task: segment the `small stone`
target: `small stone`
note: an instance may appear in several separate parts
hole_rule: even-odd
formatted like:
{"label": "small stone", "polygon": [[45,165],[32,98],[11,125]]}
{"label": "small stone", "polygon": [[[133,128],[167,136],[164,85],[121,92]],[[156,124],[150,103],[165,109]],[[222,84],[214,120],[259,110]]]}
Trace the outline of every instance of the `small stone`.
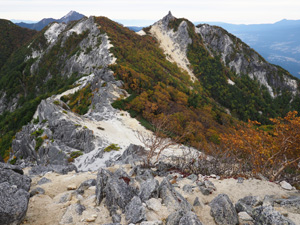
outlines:
{"label": "small stone", "polygon": [[267,194],[264,198],[262,206],[273,206],[274,204],[274,198],[273,200],[272,196],[268,195]]}
{"label": "small stone", "polygon": [[71,200],[72,197],[70,193],[67,193],[62,196],[61,197],[59,201],[59,203],[65,203]]}
{"label": "small stone", "polygon": [[191,182],[193,182],[197,181],[198,177],[197,175],[193,174],[192,174],[187,177],[187,178],[191,180],[193,181]]}
{"label": "small stone", "polygon": [[121,219],[121,215],[117,213],[116,213],[112,215],[112,219],[113,223],[120,223],[122,218]]}
{"label": "small stone", "polygon": [[199,189],[203,195],[210,195],[212,193],[210,189],[209,191],[209,189],[204,187],[205,186],[199,186],[198,185]]}
{"label": "small stone", "polygon": [[183,191],[187,193],[192,193],[193,191],[194,186],[186,184],[185,186],[184,184]]}
{"label": "small stone", "polygon": [[94,187],[96,184],[96,180],[94,179],[89,179],[91,180],[87,180],[80,184],[79,189],[78,187],[77,191],[79,194],[83,194],[85,190],[89,189],[90,187]]}
{"label": "small stone", "polygon": [[239,219],[245,221],[253,221],[253,218],[246,212],[239,212],[238,215]]}
{"label": "small stone", "polygon": [[285,181],[281,181],[283,182],[280,182],[281,187],[286,190],[293,190],[293,188],[290,184]]}
{"label": "small stone", "polygon": [[75,209],[75,210],[78,215],[82,215],[83,211],[86,210],[85,206],[84,206],[80,204],[76,204]]}
{"label": "small stone", "polygon": [[160,208],[161,210],[162,204],[161,205],[162,200],[160,199],[152,198],[147,201],[146,202],[146,207],[151,210],[159,212]]}
{"label": "small stone", "polygon": [[43,194],[45,193],[45,190],[39,187],[36,188],[30,192],[30,197],[33,197],[34,195]]}
{"label": "small stone", "polygon": [[78,187],[74,184],[69,185],[67,186],[67,190],[76,190],[77,188]]}
{"label": "small stone", "polygon": [[238,179],[237,183],[243,183],[244,182],[244,178],[240,177],[238,177],[237,181]]}
{"label": "small stone", "polygon": [[37,184],[40,185],[41,185],[52,182],[51,180],[44,177],[38,181]]}
{"label": "small stone", "polygon": [[163,225],[163,222],[158,220],[156,221],[144,221],[141,223],[139,224],[142,225]]}
{"label": "small stone", "polygon": [[93,214],[95,215],[92,215],[86,219],[86,222],[93,222],[97,219],[97,215]]}
{"label": "small stone", "polygon": [[198,197],[196,197],[193,204],[194,207],[197,206],[203,207],[204,205],[202,202],[201,203]]}

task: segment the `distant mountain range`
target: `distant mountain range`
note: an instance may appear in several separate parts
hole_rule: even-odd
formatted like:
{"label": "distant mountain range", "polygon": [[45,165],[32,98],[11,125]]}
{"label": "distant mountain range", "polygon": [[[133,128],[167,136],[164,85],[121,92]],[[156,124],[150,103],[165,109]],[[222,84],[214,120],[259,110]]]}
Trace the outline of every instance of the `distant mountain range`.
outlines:
{"label": "distant mountain range", "polygon": [[[300,78],[300,42],[299,38],[300,32],[300,20],[287,20],[285,19],[273,24],[256,24],[246,25],[242,24],[240,25],[218,22],[194,22],[195,25],[204,23],[221,27],[225,29],[229,32],[235,35],[254,49],[270,62],[280,66],[287,70],[296,77]],[[62,22],[67,23],[71,21],[78,20],[84,17],[84,15],[74,11],[70,11],[69,13],[60,19],[46,18],[36,23],[14,23],[22,27],[40,31],[49,24],[53,22]],[[147,22],[152,25],[152,21],[126,20],[120,20],[119,23],[126,24],[132,24],[128,28],[136,32],[140,31],[144,27],[137,24],[146,24]]]}
{"label": "distant mountain range", "polygon": [[26,28],[27,28],[39,31],[43,29],[44,27],[53,22],[66,23],[70,22],[71,21],[78,20],[84,17],[84,15],[79,13],[75,11],[70,11],[68,14],[63,17],[59,19],[47,18],[45,18],[40,21],[36,23],[26,23],[22,22],[20,23],[16,23],[16,25]]}

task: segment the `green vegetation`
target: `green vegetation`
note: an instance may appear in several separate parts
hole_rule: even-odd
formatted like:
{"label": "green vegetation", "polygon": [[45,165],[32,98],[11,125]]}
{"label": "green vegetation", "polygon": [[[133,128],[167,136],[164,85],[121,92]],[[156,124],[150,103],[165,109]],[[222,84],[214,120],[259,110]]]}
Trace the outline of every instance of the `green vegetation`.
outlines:
{"label": "green vegetation", "polygon": [[70,157],[74,159],[84,154],[83,153],[82,151],[75,151],[70,153]]}
{"label": "green vegetation", "polygon": [[17,161],[17,157],[15,156],[14,155],[13,159],[12,159],[8,162],[13,165],[15,165],[16,161]]}
{"label": "green vegetation", "polygon": [[44,139],[40,137],[38,137],[35,139],[36,141],[35,151],[39,151],[38,150],[42,145],[44,141]]}
{"label": "green vegetation", "polygon": [[200,140],[205,142],[210,141],[207,134],[209,128],[214,129],[216,133],[226,132],[226,127],[231,126],[230,117],[224,113],[223,109],[211,99],[208,92],[204,90],[202,84],[197,81],[193,83],[190,78],[187,72],[181,70],[177,65],[166,60],[164,53],[155,39],[148,35],[144,36],[140,36],[116,23],[113,22],[103,17],[99,17],[95,20],[108,35],[114,47],[111,50],[117,59],[117,64],[109,66],[114,72],[115,77],[123,81],[125,90],[132,95],[127,98],[120,98],[111,105],[116,108],[127,110],[131,116],[141,121],[143,125],[150,129],[154,128],[151,126],[152,120],[168,117],[175,129],[171,132],[173,136],[180,136],[188,127],[192,127],[196,130],[191,132],[191,134],[181,141],[197,147]]}
{"label": "green vegetation", "polygon": [[39,117],[38,117],[33,120],[33,124],[38,124],[39,122]]}
{"label": "green vegetation", "polygon": [[68,104],[68,105],[72,111],[81,115],[83,115],[87,113],[91,104],[92,94],[91,86],[90,84],[78,91],[73,94],[68,95],[66,96],[62,96],[61,99],[63,101]]}
{"label": "green vegetation", "polygon": [[0,31],[1,29],[0,36],[0,68],[3,66],[13,52],[24,44],[28,42],[37,32],[37,31],[19,27],[10,21],[2,19],[0,19]]}
{"label": "green vegetation", "polygon": [[32,133],[31,136],[33,136],[37,137],[42,135],[44,131],[44,130],[40,128],[40,129],[37,130]]}
{"label": "green vegetation", "polygon": [[117,151],[119,151],[120,147],[116,144],[112,144],[108,146],[104,149],[104,152]]}
{"label": "green vegetation", "polygon": [[52,102],[54,103],[52,104],[59,105],[60,105],[60,102],[57,100],[56,100]]}
{"label": "green vegetation", "polygon": [[[30,69],[32,65],[37,59],[31,59],[25,60],[25,57],[31,55],[33,50],[38,51],[44,51],[48,45],[44,35],[46,28],[42,31],[36,34],[32,40],[30,40],[36,32],[28,30],[27,34],[20,34],[20,32],[28,29],[19,28],[15,25],[10,24],[9,26],[16,26],[20,31],[12,29],[15,36],[11,36],[10,31],[6,33],[9,37],[5,36],[4,38],[10,42],[10,37],[14,39],[10,44],[1,41],[2,36],[0,35],[0,95],[5,91],[8,102],[17,97],[19,98],[17,108],[14,112],[4,112],[0,117],[0,155],[7,159],[9,153],[12,140],[16,132],[20,130],[22,126],[30,122],[38,105],[41,100],[53,95],[61,93],[71,88],[74,82],[82,76],[77,73],[73,73],[70,77],[66,77],[61,74],[63,63],[66,59],[76,53],[80,52],[78,45],[82,39],[86,37],[88,33],[87,31],[79,35],[73,33],[66,41],[63,46],[60,40],[42,57],[37,70],[32,74]],[[2,42],[5,49],[13,45],[16,47],[10,49],[8,55],[2,48]],[[2,53],[6,55],[5,58],[6,63],[2,66]],[[2,23],[7,24],[12,23],[4,20],[0,20],[0,28]],[[26,41],[30,41],[30,49]],[[74,26],[74,22],[67,26]],[[10,59],[6,58],[10,54]],[[17,47],[18,49],[12,53]]]}

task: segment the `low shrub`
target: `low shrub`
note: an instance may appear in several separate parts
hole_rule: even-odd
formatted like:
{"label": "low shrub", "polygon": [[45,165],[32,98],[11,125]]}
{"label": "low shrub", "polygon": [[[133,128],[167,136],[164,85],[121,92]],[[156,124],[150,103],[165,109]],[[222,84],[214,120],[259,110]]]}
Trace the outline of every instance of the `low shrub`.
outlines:
{"label": "low shrub", "polygon": [[108,146],[104,149],[104,152],[117,151],[121,150],[120,149],[120,147],[116,144],[112,144]]}

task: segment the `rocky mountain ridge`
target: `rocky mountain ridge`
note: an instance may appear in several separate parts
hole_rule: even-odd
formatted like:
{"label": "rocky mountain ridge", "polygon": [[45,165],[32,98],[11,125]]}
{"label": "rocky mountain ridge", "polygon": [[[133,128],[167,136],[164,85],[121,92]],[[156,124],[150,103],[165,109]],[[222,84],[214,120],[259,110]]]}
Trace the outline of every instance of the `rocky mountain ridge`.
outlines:
{"label": "rocky mountain ridge", "polygon": [[[31,123],[23,127],[16,137],[12,144],[13,151],[9,160],[17,159],[19,163],[37,162],[43,164],[59,164],[66,165],[73,152],[87,153],[74,161],[83,170],[94,168],[93,164],[98,164],[97,169],[105,164],[105,162],[98,163],[97,158],[107,158],[103,154],[104,149],[111,144],[118,144],[123,151],[132,143],[140,144],[129,124],[133,123],[126,113],[114,109],[111,104],[120,97],[129,97],[128,93],[122,89],[124,81],[114,79],[114,72],[108,67],[118,62],[110,49],[117,49],[110,42],[109,38],[110,33],[104,33],[104,27],[93,16],[70,24],[54,23],[50,25],[39,34],[26,48],[26,53],[23,57],[27,73],[40,77],[39,82],[46,84],[53,82],[58,78],[68,79],[74,75],[78,78],[85,76],[75,83],[72,89],[42,101],[39,105],[34,117],[36,124]],[[174,62],[188,74],[194,83],[197,79],[193,70],[193,66],[189,60],[190,45],[195,42],[197,38],[202,38],[208,52],[217,59],[220,54],[224,65],[234,51],[232,38],[230,34],[221,35],[223,31],[218,28],[204,26],[196,28],[188,21],[177,19],[170,12],[167,16],[156,23],[143,33],[141,38],[149,34],[158,40],[159,45],[164,51],[166,57],[170,62]],[[235,65],[233,71],[238,73],[236,79],[247,69],[244,65],[247,61],[247,66],[255,69],[252,76],[249,72],[251,78],[256,79],[268,87],[271,94],[276,89],[288,87],[296,96],[297,92],[296,80],[287,75],[282,75],[283,82],[277,77],[279,86],[274,86],[274,82],[269,84],[262,68],[277,68],[268,64],[247,46],[239,42],[240,52],[233,61],[227,62],[228,66]],[[90,91],[90,103],[85,106],[84,115],[74,114],[68,104],[68,100],[63,100],[81,92],[85,88]],[[12,101],[6,98],[6,92],[4,92],[1,99],[3,107],[2,112],[8,109],[14,111],[22,94],[15,93],[15,97]],[[120,130],[131,134],[122,139],[110,138],[102,129],[106,127],[117,134],[121,134]],[[23,96],[29,95],[25,82],[20,84],[24,90]],[[252,53],[250,58],[246,59],[245,51]],[[145,130],[139,125],[135,125],[134,129]],[[35,91],[39,92],[42,87],[34,86]],[[263,63],[260,67],[255,64],[259,61]],[[50,63],[48,70],[43,66]],[[108,121],[114,125],[107,127]],[[176,27],[169,27],[173,22]],[[230,77],[225,77],[227,83]],[[233,64],[238,61],[242,64]],[[234,81],[230,85],[235,85]],[[217,35],[220,39],[215,38]],[[212,39],[209,35],[213,35]]]}
{"label": "rocky mountain ridge", "polygon": [[[68,24],[54,23],[50,25],[41,32],[27,45],[16,54],[21,66],[15,70],[12,65],[6,65],[0,74],[11,74],[10,79],[20,79],[19,87],[11,86],[8,81],[1,98],[6,99],[6,110],[16,111],[22,109],[21,101],[33,95],[39,96],[51,90],[50,94],[38,98],[37,104],[29,118],[30,122],[15,133],[8,161],[24,168],[29,167],[26,172],[32,179],[29,206],[25,222],[32,224],[83,224],[87,223],[110,224],[244,224],[296,224],[299,219],[299,192],[284,182],[281,187],[274,183],[241,177],[237,179],[222,179],[226,176],[232,177],[231,170],[223,170],[224,174],[213,175],[221,169],[221,165],[190,146],[176,145],[172,148],[167,148],[159,155],[158,162],[152,167],[145,165],[149,149],[144,149],[145,143],[138,137],[137,132],[153,135],[150,130],[146,130],[145,121],[153,116],[161,116],[168,111],[172,119],[168,122],[178,126],[172,130],[173,134],[184,128],[192,130],[190,126],[184,127],[180,125],[189,123],[196,128],[196,132],[189,132],[189,139],[194,138],[194,142],[204,142],[206,137],[196,135],[202,132],[208,135],[207,139],[218,142],[216,132],[228,127],[233,118],[225,113],[220,104],[214,97],[207,80],[216,75],[220,75],[221,82],[212,80],[221,87],[228,88],[228,92],[240,88],[239,83],[243,76],[232,71],[218,60],[219,55],[223,55],[225,60],[234,51],[230,45],[229,35],[211,42],[209,38],[204,42],[203,31],[199,31],[186,19],[177,19],[169,14],[139,35],[104,17],[92,17]],[[18,218],[12,218],[19,223],[23,219],[27,209],[27,203],[24,199],[25,206]],[[7,187],[6,179],[0,186],[6,189],[13,189],[10,193],[19,193],[15,187]],[[249,78],[248,82],[260,91],[260,86]],[[250,61],[255,65],[258,56],[254,52]],[[11,98],[15,98],[15,108],[10,108]],[[245,56],[241,53],[239,60],[245,61]],[[8,199],[7,195],[0,195],[0,198]],[[28,201],[28,189],[24,195]],[[184,120],[184,116],[188,116],[188,122]],[[240,65],[234,65],[242,71]],[[214,113],[212,121],[209,116]],[[11,166],[18,170],[22,168]],[[217,47],[213,50],[214,42]],[[298,92],[294,91],[295,98]]]}
{"label": "rocky mountain ridge", "polygon": [[222,62],[230,68],[239,75],[245,74],[249,75],[251,79],[255,79],[259,81],[262,85],[266,86],[272,97],[276,96],[281,93],[277,93],[279,89],[284,89],[286,88],[291,91],[294,95],[298,93],[298,79],[292,77],[288,72],[277,66],[270,64],[264,60],[261,56],[240,40],[219,27],[211,26],[206,24],[202,25],[197,25],[196,32],[200,34],[204,41],[207,47],[215,57],[216,56],[220,55]]}

